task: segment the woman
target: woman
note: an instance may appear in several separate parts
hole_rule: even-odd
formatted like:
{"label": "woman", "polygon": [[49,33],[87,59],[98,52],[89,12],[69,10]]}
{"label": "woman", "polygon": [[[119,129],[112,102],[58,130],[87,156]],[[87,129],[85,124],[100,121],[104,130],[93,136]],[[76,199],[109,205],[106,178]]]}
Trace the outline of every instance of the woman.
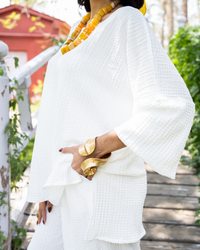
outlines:
{"label": "woman", "polygon": [[[142,214],[147,188],[146,172],[144,162],[151,166],[156,172],[175,180],[176,170],[193,122],[195,107],[189,92],[183,80],[159,42],[140,9],[144,2],[131,0],[111,3],[107,0],[78,0],[79,4],[84,5],[89,14],[80,25],[80,20],[72,26],[69,37],[71,37],[55,55],[49,60],[47,69],[33,154],[29,187],[27,201],[32,202],[39,202],[38,224],[34,235],[28,249],[33,250],[140,250],[140,240],[146,233],[142,223]],[[96,172],[85,172],[82,165],[85,160],[95,158],[100,160],[109,153],[105,163],[96,168]],[[96,146],[92,153],[85,156],[81,155],[80,149],[90,138]],[[89,27],[90,34],[81,34],[80,27],[83,23]],[[96,27],[91,31],[94,25],[89,25],[95,16],[99,23],[95,19]],[[79,31],[79,40],[72,36]],[[107,11],[101,9],[109,4],[113,8],[107,7]]]}

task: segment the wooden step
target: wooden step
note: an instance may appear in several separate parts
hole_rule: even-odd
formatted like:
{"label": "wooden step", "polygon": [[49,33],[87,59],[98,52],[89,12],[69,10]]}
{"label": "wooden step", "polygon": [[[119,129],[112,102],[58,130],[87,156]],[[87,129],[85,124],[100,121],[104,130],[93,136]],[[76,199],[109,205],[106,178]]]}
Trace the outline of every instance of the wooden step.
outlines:
{"label": "wooden step", "polygon": [[[147,233],[146,234],[141,240],[141,250],[156,250],[160,249],[165,250],[196,250],[200,249],[200,241],[199,237],[200,233],[200,229],[196,230],[198,228],[194,227],[190,227],[178,226],[171,225],[165,226],[158,224],[157,225],[153,224],[148,224],[144,223],[144,227]],[[33,232],[27,232],[27,235],[22,244],[21,247],[22,250],[26,250],[32,238],[33,234]]]}
{"label": "wooden step", "polygon": [[39,203],[29,203],[28,207],[26,208],[25,215],[37,215],[39,207]]}
{"label": "wooden step", "polygon": [[171,179],[156,173],[151,172],[147,174],[147,181],[148,183],[157,184],[170,184],[168,185],[174,184],[186,186],[185,185],[197,186],[200,181],[200,180],[196,175],[192,174],[187,175],[183,174],[180,174],[176,175],[176,179]]}
{"label": "wooden step", "polygon": [[[197,172],[195,170],[191,170],[188,165],[183,165],[179,164],[177,168],[176,175],[177,176],[179,174],[191,174],[195,175]],[[150,166],[145,163],[145,167],[147,172],[155,172]]]}
{"label": "wooden step", "polygon": [[24,215],[22,223],[22,226],[27,230],[34,232],[36,227],[37,217],[38,216],[32,216]]}
{"label": "wooden step", "polygon": [[170,224],[174,224],[174,225],[178,224],[187,225],[191,225],[196,226],[195,223],[196,220],[194,216],[195,212],[196,211],[186,210],[179,210],[167,209],[153,208],[155,209],[149,208],[144,208],[143,211],[143,222],[163,223]]}
{"label": "wooden step", "polygon": [[176,225],[170,224],[158,224],[152,223],[146,222],[148,223],[143,223],[143,225],[146,231],[146,235],[142,238],[146,240],[158,241],[156,240],[165,241],[169,241],[187,243],[191,243],[200,244],[200,228],[197,226]]}
{"label": "wooden step", "polygon": [[196,250],[200,249],[200,244],[196,244],[180,243],[169,242],[161,241],[155,241],[141,240],[141,245],[140,243],[141,249],[142,250],[159,250],[157,249],[164,250]]}
{"label": "wooden step", "polygon": [[172,185],[164,184],[154,184],[148,183],[147,186],[148,190],[147,193],[153,195],[173,196],[191,197],[196,198],[194,197],[199,197],[200,193],[199,192],[199,187],[193,186],[187,186],[178,185],[170,184]]}
{"label": "wooden step", "polygon": [[180,197],[182,196],[176,197],[165,196],[157,195],[159,196],[153,195],[147,195],[145,201],[144,208],[156,208],[175,209],[179,209],[192,210],[197,211],[197,210],[199,207],[199,203],[197,197],[193,198],[187,197]]}

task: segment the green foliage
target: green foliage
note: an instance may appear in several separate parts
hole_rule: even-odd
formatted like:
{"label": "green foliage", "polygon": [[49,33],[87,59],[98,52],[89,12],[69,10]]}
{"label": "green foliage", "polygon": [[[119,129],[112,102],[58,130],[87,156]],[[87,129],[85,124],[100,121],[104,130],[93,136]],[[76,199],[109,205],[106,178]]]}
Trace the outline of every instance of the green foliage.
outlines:
{"label": "green foliage", "polygon": [[0,230],[0,250],[3,250],[3,244],[6,239],[5,235],[4,237],[4,232]]}
{"label": "green foliage", "polygon": [[197,224],[200,228],[200,218],[199,220],[200,216],[199,218],[200,215],[200,208],[196,211],[195,216],[196,217],[198,218],[195,222],[195,224]]}
{"label": "green foliage", "polygon": [[29,141],[29,142],[26,147],[21,153],[19,157],[20,160],[27,161],[28,165],[30,164],[32,157],[33,148],[34,146],[35,136],[32,136],[34,137],[30,140]]}
{"label": "green foliage", "polygon": [[186,147],[189,151],[192,157],[189,165],[193,168],[197,169],[198,173],[200,173],[200,25],[194,26],[188,26],[180,27],[177,33],[174,33],[170,40],[169,45],[169,56],[187,85],[194,102],[195,102],[195,107],[196,111],[194,120],[193,124],[188,141],[187,142]]}
{"label": "green foliage", "polygon": [[[0,191],[0,206],[7,205],[7,202],[3,199],[6,197],[7,193],[6,191]],[[3,250],[4,241],[6,240],[6,236],[5,238],[4,233],[1,229],[0,232],[0,250]],[[0,67],[0,76],[3,76],[4,74],[4,72],[1,66]],[[0,58],[0,62],[3,63],[4,61],[1,56]],[[1,217],[1,212],[0,215]]]}
{"label": "green foliage", "polygon": [[13,231],[14,231],[12,235],[13,235],[12,240],[12,250],[18,250],[22,249],[20,247],[24,238],[26,237],[26,230],[22,227],[23,228],[19,228],[17,224],[13,219],[12,221]]}
{"label": "green foliage", "polygon": [[49,47],[54,45],[58,45],[59,46],[65,42],[66,40],[67,39],[59,38],[61,39],[53,38],[52,37],[50,44],[49,42]]}
{"label": "green foliage", "polygon": [[[9,132],[8,142],[11,147],[12,145],[13,151],[6,154],[10,157],[9,158],[11,171],[11,191],[13,188],[17,189],[16,183],[21,180],[24,172],[27,167],[29,166],[30,162],[25,159],[20,157],[21,154],[25,154],[26,149],[25,148],[24,152],[20,152],[19,145],[23,145],[22,141],[27,139],[30,141],[28,137],[25,133],[20,133],[18,130],[18,125],[20,124],[20,120],[19,118],[21,114],[14,113],[10,119],[5,129],[5,133]],[[17,92],[17,88],[15,87],[10,87],[10,93],[13,93],[11,96],[13,96],[13,98],[9,101],[9,105],[12,110],[15,111],[19,100],[23,100],[23,95],[22,97],[23,92]],[[14,96],[14,92],[15,90],[17,94],[18,95]],[[18,83],[15,79],[15,84],[18,85]]]}
{"label": "green foliage", "polygon": [[[7,203],[4,199],[6,196],[7,192],[5,191],[1,192],[3,191],[0,191],[0,206],[6,205]],[[1,212],[0,214],[1,216]]]}
{"label": "green foliage", "polygon": [[189,167],[190,165],[192,169],[196,169],[197,171],[198,178],[200,178],[200,110],[196,110],[196,111],[192,128],[190,134],[189,138],[186,145],[188,150],[189,151],[191,155],[191,159],[189,163]]}
{"label": "green foliage", "polygon": [[3,76],[4,72],[2,68],[2,66],[0,66],[0,76]]}
{"label": "green foliage", "polygon": [[[7,203],[4,199],[6,196],[7,192],[5,191],[1,192],[3,191],[0,191],[0,206],[7,205]],[[0,230],[0,250],[2,249],[3,250],[3,246],[4,242],[6,239],[5,235],[4,237],[4,232]],[[0,214],[1,216],[1,212]]]}
{"label": "green foliage", "polygon": [[[21,176],[23,176],[24,171],[29,165],[31,161],[34,142],[34,137],[30,140],[26,134],[18,132],[18,126],[20,123],[19,117],[22,114],[14,113],[12,117],[9,120],[9,122],[6,127],[4,133],[8,132],[9,136],[8,137],[8,141],[9,145],[13,147],[13,151],[5,154],[9,156],[9,160],[11,171],[11,191],[13,188],[17,189],[16,183],[21,180]],[[19,250],[23,239],[26,235],[26,230],[23,228],[19,228],[16,222],[12,220],[13,231],[12,242],[12,250]],[[17,92],[17,86],[15,87],[9,87],[10,94],[12,93],[13,98],[9,102],[9,106],[11,111],[16,111],[18,102],[20,100],[24,100],[23,96],[23,92]],[[0,206],[7,205],[7,203],[4,199],[6,196],[6,191],[2,191],[4,192],[0,192]],[[3,249],[3,245],[6,238],[3,231],[0,230],[0,250]],[[29,142],[25,149],[20,152],[19,145],[23,145],[22,140],[27,140],[28,138]],[[19,58],[14,57],[15,68],[18,67]],[[4,72],[0,65],[0,75],[3,76]],[[15,84],[18,85],[17,79],[14,79]],[[0,61],[3,62],[3,58],[0,58]],[[15,97],[14,92],[18,93]],[[11,80],[9,78],[9,83]],[[10,206],[9,209],[10,212]]]}
{"label": "green foliage", "polygon": [[[180,27],[176,33],[174,33],[169,42],[169,56],[173,62],[186,84],[189,90],[195,104],[195,115],[193,123],[188,140],[186,144],[186,148],[191,155],[191,159],[189,162],[189,166],[193,169],[197,170],[198,178],[200,178],[200,28],[199,24],[194,26],[188,26]],[[198,218],[196,224],[200,226],[200,207],[194,216]]]}
{"label": "green foliage", "polygon": [[[21,250],[20,246],[21,246],[23,240],[26,236],[26,231],[23,227],[21,228],[18,227],[17,222],[16,223],[13,219],[12,221],[12,237],[11,246],[12,250]],[[0,250],[1,250],[5,249],[3,247],[4,242],[6,239],[5,235],[4,237],[4,232],[2,231],[0,231]]]}
{"label": "green foliage", "polygon": [[200,26],[196,25],[197,26],[186,26],[179,28],[178,32],[173,35],[170,40],[169,45],[169,55],[174,64],[186,83],[190,91],[192,97],[196,105],[198,111],[200,108]]}
{"label": "green foliage", "polygon": [[16,69],[19,65],[18,66],[19,61],[19,58],[15,57],[13,57],[15,66]]}

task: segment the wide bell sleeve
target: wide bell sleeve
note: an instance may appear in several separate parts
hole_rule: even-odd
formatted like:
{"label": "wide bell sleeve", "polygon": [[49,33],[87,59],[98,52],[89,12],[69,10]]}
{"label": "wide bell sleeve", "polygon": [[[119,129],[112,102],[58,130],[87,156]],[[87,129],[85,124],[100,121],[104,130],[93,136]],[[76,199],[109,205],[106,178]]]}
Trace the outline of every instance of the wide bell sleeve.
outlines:
{"label": "wide bell sleeve", "polygon": [[126,45],[128,73],[133,97],[133,106],[132,115],[129,120],[115,127],[114,130],[121,141],[158,173],[171,179],[175,179],[177,167],[185,146],[193,121],[195,110],[195,106],[188,89],[183,79],[180,75],[164,49],[158,40],[154,32],[141,12],[136,10],[129,18],[127,24],[127,41]]}

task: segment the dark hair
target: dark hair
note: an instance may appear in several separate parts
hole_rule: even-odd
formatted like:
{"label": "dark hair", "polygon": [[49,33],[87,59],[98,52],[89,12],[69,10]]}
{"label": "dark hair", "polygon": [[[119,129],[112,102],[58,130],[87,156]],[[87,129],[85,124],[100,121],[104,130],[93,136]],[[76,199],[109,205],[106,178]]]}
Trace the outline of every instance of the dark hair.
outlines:
{"label": "dark hair", "polygon": [[[120,3],[121,4],[124,6],[131,6],[135,8],[139,9],[143,6],[144,2],[144,0],[121,0]],[[78,4],[81,6],[84,6],[87,12],[90,12],[91,11],[90,2],[89,0],[78,0]]]}

